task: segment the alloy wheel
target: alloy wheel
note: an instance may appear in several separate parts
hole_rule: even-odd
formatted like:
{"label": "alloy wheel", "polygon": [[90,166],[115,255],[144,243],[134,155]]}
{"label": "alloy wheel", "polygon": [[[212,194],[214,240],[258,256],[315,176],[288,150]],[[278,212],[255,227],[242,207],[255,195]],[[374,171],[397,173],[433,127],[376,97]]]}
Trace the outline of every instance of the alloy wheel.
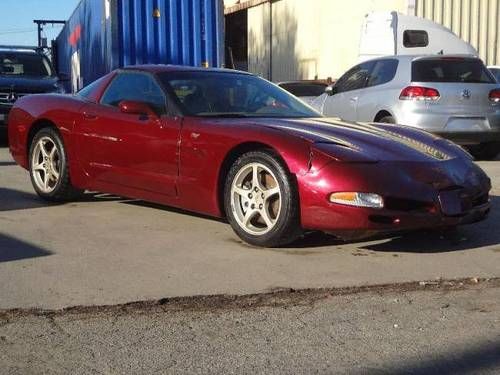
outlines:
{"label": "alloy wheel", "polygon": [[60,168],[61,166],[61,162],[60,153],[56,144],[50,137],[41,137],[38,141],[33,150],[31,163],[33,176],[35,182],[38,188],[44,193],[51,193],[56,187],[59,181],[61,172]]}
{"label": "alloy wheel", "polygon": [[231,208],[235,214],[234,216],[239,226],[246,232],[253,235],[262,235],[268,233],[276,225],[281,209],[281,193],[278,181],[272,171],[262,163],[248,163],[240,169],[233,180],[231,188]]}

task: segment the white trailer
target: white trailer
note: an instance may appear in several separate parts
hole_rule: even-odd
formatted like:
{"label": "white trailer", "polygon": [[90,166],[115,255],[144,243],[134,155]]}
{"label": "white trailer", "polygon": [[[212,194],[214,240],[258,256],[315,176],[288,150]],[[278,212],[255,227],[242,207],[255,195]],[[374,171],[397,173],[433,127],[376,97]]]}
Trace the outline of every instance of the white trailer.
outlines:
{"label": "white trailer", "polygon": [[364,61],[373,58],[389,55],[410,55],[433,54],[464,54],[477,56],[478,52],[468,43],[462,40],[449,29],[430,20],[414,16],[410,16],[395,12],[372,12],[367,14],[362,25],[359,52],[359,60]]}

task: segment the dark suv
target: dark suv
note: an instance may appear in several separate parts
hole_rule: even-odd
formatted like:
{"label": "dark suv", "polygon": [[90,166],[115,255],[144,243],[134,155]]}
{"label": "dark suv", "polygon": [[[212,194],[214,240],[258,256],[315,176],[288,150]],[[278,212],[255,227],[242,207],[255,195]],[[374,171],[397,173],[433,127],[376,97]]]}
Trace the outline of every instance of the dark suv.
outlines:
{"label": "dark suv", "polygon": [[8,46],[0,46],[0,134],[6,131],[8,113],[16,100],[20,97],[30,94],[45,93],[63,93],[64,89],[56,74],[50,61],[46,56],[41,49],[34,47]]}

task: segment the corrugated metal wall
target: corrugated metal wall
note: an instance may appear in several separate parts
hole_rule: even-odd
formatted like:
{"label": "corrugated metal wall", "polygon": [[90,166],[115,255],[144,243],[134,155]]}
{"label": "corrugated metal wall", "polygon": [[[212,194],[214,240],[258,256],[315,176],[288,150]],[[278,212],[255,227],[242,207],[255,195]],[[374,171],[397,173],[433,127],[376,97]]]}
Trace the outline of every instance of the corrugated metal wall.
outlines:
{"label": "corrugated metal wall", "polygon": [[449,28],[462,39],[470,43],[478,52],[480,56],[487,65],[500,65],[500,0],[415,0],[415,15],[429,19],[441,24]]}
{"label": "corrugated metal wall", "polygon": [[56,40],[58,71],[71,76],[71,89],[75,91],[87,85],[113,69],[128,65],[155,63],[174,64],[198,66],[222,67],[224,60],[223,0],[82,0],[77,7]]}
{"label": "corrugated metal wall", "polygon": [[[337,78],[357,62],[363,19],[368,12],[382,10],[389,11],[393,10],[403,13],[408,12],[408,0],[364,0],[355,2],[343,0],[281,0],[265,3],[248,9],[248,61],[249,71],[258,74],[275,82],[300,79],[324,79],[328,77]],[[272,19],[268,16],[272,7]]]}
{"label": "corrugated metal wall", "polygon": [[117,60],[113,61],[113,67],[149,63],[167,63],[200,66],[221,66],[223,62],[222,58],[223,44],[223,23],[222,0],[112,0],[113,7],[117,14],[111,11],[112,22],[116,22],[113,38],[119,45],[114,51]]}

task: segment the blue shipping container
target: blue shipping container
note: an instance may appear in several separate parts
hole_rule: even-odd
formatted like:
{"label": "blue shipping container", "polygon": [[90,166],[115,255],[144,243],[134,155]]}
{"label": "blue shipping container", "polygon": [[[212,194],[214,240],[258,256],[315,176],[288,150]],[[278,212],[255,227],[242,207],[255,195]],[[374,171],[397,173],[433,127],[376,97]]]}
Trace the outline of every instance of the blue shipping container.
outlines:
{"label": "blue shipping container", "polygon": [[222,0],[82,0],[56,39],[55,48],[56,65],[59,73],[71,77],[71,90],[74,92],[116,68],[139,64],[173,64],[212,67],[222,67],[224,62],[224,21]]}

